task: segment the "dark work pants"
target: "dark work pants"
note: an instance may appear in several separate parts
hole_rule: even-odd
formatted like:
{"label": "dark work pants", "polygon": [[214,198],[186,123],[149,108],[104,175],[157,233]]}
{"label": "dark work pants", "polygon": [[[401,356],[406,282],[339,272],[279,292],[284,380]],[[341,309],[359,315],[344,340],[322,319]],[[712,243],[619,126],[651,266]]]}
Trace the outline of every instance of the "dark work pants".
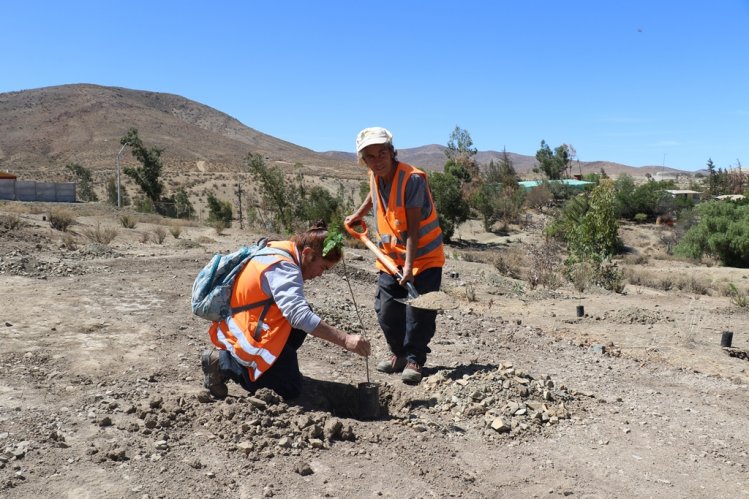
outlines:
{"label": "dark work pants", "polygon": [[[426,363],[427,354],[431,351],[428,345],[435,333],[437,312],[433,310],[428,310],[407,306],[394,299],[407,299],[407,290],[399,284],[395,277],[385,272],[380,272],[375,300],[375,308],[379,322],[392,353],[399,357],[404,357],[422,366]],[[437,291],[441,288],[442,268],[429,268],[419,273],[414,280],[414,286],[420,294]]]}
{"label": "dark work pants", "polygon": [[301,394],[302,386],[302,376],[298,366],[297,350],[302,344],[306,337],[306,333],[297,329],[292,329],[290,336],[275,363],[254,382],[250,380],[248,369],[240,364],[227,350],[221,350],[219,357],[219,370],[222,375],[237,383],[250,393],[254,393],[258,388],[269,388],[285,399],[295,399]]}

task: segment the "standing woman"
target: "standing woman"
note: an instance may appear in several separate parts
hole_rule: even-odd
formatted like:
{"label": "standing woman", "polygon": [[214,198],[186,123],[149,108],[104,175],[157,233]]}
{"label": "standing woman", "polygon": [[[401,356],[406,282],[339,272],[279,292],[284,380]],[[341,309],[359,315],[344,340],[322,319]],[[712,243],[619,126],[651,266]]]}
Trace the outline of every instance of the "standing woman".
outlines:
{"label": "standing woman", "polygon": [[407,298],[405,283],[411,281],[419,293],[437,292],[441,286],[442,268],[445,262],[442,234],[426,174],[417,168],[397,160],[397,152],[393,145],[391,132],[378,126],[361,130],[356,139],[356,150],[359,163],[368,167],[370,192],[357,211],[345,218],[345,224],[351,226],[373,210],[375,219],[374,231],[379,239],[378,246],[402,268],[402,277],[400,281],[378,261],[375,265],[380,270],[375,305],[378,319],[392,353],[390,358],[379,363],[376,369],[387,374],[400,372],[403,383],[418,384],[422,378],[422,369],[426,362],[430,342],[436,330],[436,311],[413,308],[396,300]]}
{"label": "standing woman", "polygon": [[328,233],[324,222],[318,222],[315,227],[286,241],[273,241],[268,243],[269,250],[264,255],[263,250],[248,262],[238,275],[232,291],[231,308],[242,310],[218,322],[213,322],[209,330],[210,339],[217,349],[203,351],[201,359],[205,387],[215,398],[224,398],[228,393],[227,381],[232,380],[251,393],[260,388],[270,388],[286,399],[296,398],[302,392],[302,377],[298,364],[297,353],[308,333],[363,356],[369,356],[370,343],[362,336],[349,334],[329,325],[313,312],[304,295],[303,282],[318,277],[331,268],[343,257],[342,249],[336,246],[324,254],[324,244]]}

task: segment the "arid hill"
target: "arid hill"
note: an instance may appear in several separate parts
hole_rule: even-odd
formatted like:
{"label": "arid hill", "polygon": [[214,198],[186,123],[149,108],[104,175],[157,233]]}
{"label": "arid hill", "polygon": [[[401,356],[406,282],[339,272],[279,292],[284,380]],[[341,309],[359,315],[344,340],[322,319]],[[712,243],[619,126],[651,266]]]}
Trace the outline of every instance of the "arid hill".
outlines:
{"label": "arid hill", "polygon": [[341,166],[343,162],[262,133],[246,126],[230,116],[212,108],[176,95],[83,84],[75,84],[0,94],[0,168],[18,173],[61,168],[69,162],[77,162],[90,169],[111,169],[121,145],[119,140],[130,127],[135,127],[146,144],[164,148],[163,161],[166,169],[180,171],[231,171],[240,168],[249,152],[263,154],[269,160],[293,164],[299,162],[320,172]]}
{"label": "arid hill", "polygon": [[[316,152],[252,129],[223,112],[177,95],[87,84],[66,85],[4,93],[0,93],[0,170],[22,173],[28,178],[52,177],[70,162],[76,162],[93,170],[111,170],[120,147],[119,140],[130,127],[135,127],[146,144],[164,148],[163,161],[166,170],[175,173],[197,171],[238,171],[249,153],[258,153],[280,166],[302,163],[309,174],[351,178],[363,175],[364,171],[351,167],[356,157],[350,152]],[[399,149],[400,159],[429,170],[440,170],[445,163],[444,146],[433,144],[409,149]],[[603,167],[611,176],[625,172],[635,176],[665,170],[661,167],[636,168],[609,162],[580,162],[574,173],[599,172]],[[518,174],[529,175],[535,163],[535,157],[508,153]],[[479,151],[477,161],[483,164],[499,160],[502,153],[497,151]]]}

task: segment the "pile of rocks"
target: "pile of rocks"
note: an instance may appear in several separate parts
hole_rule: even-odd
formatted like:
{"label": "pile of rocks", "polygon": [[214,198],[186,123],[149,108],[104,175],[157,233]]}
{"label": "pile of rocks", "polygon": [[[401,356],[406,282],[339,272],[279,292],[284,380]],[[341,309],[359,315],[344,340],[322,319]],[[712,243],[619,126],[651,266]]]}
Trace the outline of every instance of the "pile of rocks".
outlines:
{"label": "pile of rocks", "polygon": [[418,425],[413,413],[419,411],[443,418],[447,416],[446,423],[451,426],[464,425],[486,432],[490,435],[501,434],[512,436],[531,430],[540,430],[570,417],[570,406],[575,400],[573,393],[563,386],[556,386],[550,376],[544,375],[537,379],[520,369],[515,368],[511,362],[503,362],[496,366],[459,366],[452,370],[442,370],[425,378],[419,389],[427,395],[426,402],[415,408],[407,401],[400,401],[401,408],[395,413],[406,414]]}

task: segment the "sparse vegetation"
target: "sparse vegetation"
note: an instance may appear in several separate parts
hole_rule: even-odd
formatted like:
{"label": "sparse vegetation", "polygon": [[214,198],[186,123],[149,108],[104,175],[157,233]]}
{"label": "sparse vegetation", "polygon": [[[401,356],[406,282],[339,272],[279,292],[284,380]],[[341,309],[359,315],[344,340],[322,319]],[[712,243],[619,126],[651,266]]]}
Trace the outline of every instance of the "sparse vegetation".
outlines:
{"label": "sparse vegetation", "polygon": [[123,227],[128,229],[132,229],[136,226],[137,222],[136,219],[126,214],[124,214],[120,216],[120,222]]}
{"label": "sparse vegetation", "polygon": [[0,216],[0,227],[7,231],[11,231],[16,230],[24,226],[24,224],[20,218],[17,214],[8,214]]}
{"label": "sparse vegetation", "polygon": [[743,309],[749,305],[749,298],[746,292],[740,290],[732,283],[728,283],[728,289],[731,303],[736,306]]}
{"label": "sparse vegetation", "polygon": [[157,226],[152,230],[153,238],[156,243],[160,245],[163,244],[164,241],[166,237],[167,231],[161,226]]}
{"label": "sparse vegetation", "polygon": [[182,232],[182,228],[180,225],[176,224],[172,224],[169,226],[169,230],[172,235],[175,239],[179,239],[180,236]]}
{"label": "sparse vegetation", "polygon": [[102,227],[98,221],[95,227],[86,227],[81,232],[84,236],[91,241],[99,244],[108,245],[115,239],[118,233],[117,229],[112,227]]}
{"label": "sparse vegetation", "polygon": [[212,194],[209,194],[207,202],[208,203],[209,213],[208,222],[215,228],[217,223],[220,222],[222,226],[222,230],[231,226],[232,222],[233,212],[231,202],[220,200]]}
{"label": "sparse vegetation", "polygon": [[711,201],[698,204],[694,211],[697,215],[697,223],[687,230],[683,237],[674,249],[674,254],[699,260],[704,256],[712,256],[718,259],[725,266],[745,268],[749,266],[749,205],[723,201]]}
{"label": "sparse vegetation", "polygon": [[49,213],[48,218],[51,228],[64,232],[68,229],[70,225],[74,223],[75,219],[73,212],[65,208],[52,208]]}
{"label": "sparse vegetation", "polygon": [[65,168],[71,172],[76,177],[77,183],[77,188],[76,190],[78,198],[82,201],[97,201],[98,198],[93,188],[93,178],[90,170],[77,163],[68,163]]}

